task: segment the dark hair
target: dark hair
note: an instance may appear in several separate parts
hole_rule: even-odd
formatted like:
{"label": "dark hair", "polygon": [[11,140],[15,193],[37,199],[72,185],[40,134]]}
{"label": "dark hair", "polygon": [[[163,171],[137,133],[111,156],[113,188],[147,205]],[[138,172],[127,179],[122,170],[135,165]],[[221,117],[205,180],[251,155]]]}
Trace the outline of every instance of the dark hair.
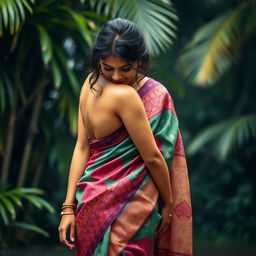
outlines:
{"label": "dark hair", "polygon": [[91,89],[95,90],[93,87],[97,81],[99,77],[100,73],[100,59],[104,59],[109,56],[113,55],[124,60],[128,63],[138,61],[137,72],[143,75],[142,78],[136,77],[136,82],[146,76],[148,73],[149,56],[147,47],[143,37],[136,24],[128,20],[121,18],[117,18],[107,22],[101,29],[98,33],[93,45],[91,53],[91,70],[92,74],[89,80]]}

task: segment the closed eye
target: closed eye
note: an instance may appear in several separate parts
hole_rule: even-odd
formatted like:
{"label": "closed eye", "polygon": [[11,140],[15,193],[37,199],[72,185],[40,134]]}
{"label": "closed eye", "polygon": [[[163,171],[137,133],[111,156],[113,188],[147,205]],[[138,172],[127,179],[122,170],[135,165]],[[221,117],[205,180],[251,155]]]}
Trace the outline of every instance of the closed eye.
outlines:
{"label": "closed eye", "polygon": [[129,72],[131,69],[131,67],[127,67],[129,68],[122,68],[121,70],[124,72]]}
{"label": "closed eye", "polygon": [[[127,67],[129,68],[122,68],[121,71],[124,72],[129,72],[131,69],[131,67]],[[109,72],[113,70],[113,68],[108,67],[104,67],[103,70]]]}
{"label": "closed eye", "polygon": [[104,71],[112,71],[113,69],[112,68],[104,67],[104,69],[103,67]]}

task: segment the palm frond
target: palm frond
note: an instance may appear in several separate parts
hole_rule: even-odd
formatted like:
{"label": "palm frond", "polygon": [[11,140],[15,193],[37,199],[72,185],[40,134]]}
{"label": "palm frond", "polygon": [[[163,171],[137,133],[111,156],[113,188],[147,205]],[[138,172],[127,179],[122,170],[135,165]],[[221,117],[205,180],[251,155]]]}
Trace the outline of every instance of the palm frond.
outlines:
{"label": "palm frond", "polygon": [[244,144],[250,139],[256,139],[256,115],[252,114],[251,115],[247,115],[240,117],[233,118],[220,122],[209,127],[205,129],[201,132],[193,139],[188,147],[188,153],[193,154],[201,150],[206,144],[211,143],[213,144],[213,152],[219,160],[224,160],[231,151],[240,147]]}
{"label": "palm frond", "polygon": [[112,18],[119,17],[125,18],[135,22],[141,30],[148,45],[149,50],[152,55],[158,55],[162,51],[166,51],[170,46],[173,42],[173,38],[175,38],[175,33],[176,27],[173,21],[177,21],[178,19],[174,9],[169,1],[164,3],[163,1],[155,0],[132,0],[128,1],[124,0],[102,0],[98,1],[90,1],[91,7],[95,9],[97,13],[101,13]]}
{"label": "palm frond", "polygon": [[24,187],[20,188],[10,189],[6,188],[0,191],[0,213],[2,218],[5,225],[9,225],[9,219],[15,220],[16,218],[16,207],[21,207],[19,208],[23,208],[22,199],[26,199],[31,203],[40,209],[45,209],[49,211],[50,213],[54,213],[54,209],[53,208],[47,201],[39,196],[40,195],[44,194],[44,191],[40,189],[34,188],[22,188]]}
{"label": "palm frond", "polygon": [[[256,27],[256,22],[253,22],[256,12],[256,1],[254,0],[243,3],[236,8],[220,16],[198,29],[191,41],[185,46],[183,52],[180,57],[178,63],[178,69],[189,79],[195,84],[202,85],[211,84],[215,83],[226,70],[236,61],[239,54],[240,45],[242,44],[242,39],[247,37]],[[249,20],[247,14],[252,13]],[[250,29],[244,29],[250,25]],[[251,24],[255,24],[253,28],[251,28]]]}
{"label": "palm frond", "polygon": [[11,34],[12,34],[16,33],[24,22],[26,17],[25,12],[26,8],[32,15],[33,11],[32,6],[33,5],[35,1],[33,0],[7,0],[5,1],[0,1],[0,37],[4,36],[3,35],[4,28],[8,29],[10,33]]}
{"label": "palm frond", "polygon": [[23,222],[14,221],[13,226],[19,228],[29,230],[37,233],[42,235],[46,237],[49,237],[49,233],[47,232],[43,229],[35,225]]}
{"label": "palm frond", "polygon": [[86,19],[83,15],[78,12],[73,10],[70,8],[66,6],[63,6],[59,7],[59,9],[67,13],[72,17],[74,23],[75,22],[77,26],[77,27],[81,34],[83,38],[88,45],[91,46],[93,41],[92,38],[91,32],[89,28],[90,20]]}

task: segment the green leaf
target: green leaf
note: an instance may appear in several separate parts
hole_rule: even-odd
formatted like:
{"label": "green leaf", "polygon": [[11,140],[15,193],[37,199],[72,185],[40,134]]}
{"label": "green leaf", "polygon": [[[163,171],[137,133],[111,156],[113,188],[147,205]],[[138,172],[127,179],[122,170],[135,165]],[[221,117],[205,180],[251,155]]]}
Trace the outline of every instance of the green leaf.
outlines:
{"label": "green leaf", "polygon": [[55,210],[47,201],[42,198],[38,197],[36,197],[37,202],[44,208],[47,209],[52,215],[55,211]]}
{"label": "green leaf", "polygon": [[[81,13],[80,11],[81,15],[91,18],[94,20],[99,21],[106,22],[109,20],[106,17],[101,14],[96,13],[92,11],[81,11]],[[96,27],[97,28],[98,28],[98,27],[95,23]],[[97,30],[99,29],[95,29]]]}
{"label": "green leaf", "polygon": [[55,211],[53,207],[45,200],[44,199],[34,195],[23,195],[24,199],[25,198],[38,208],[40,209],[44,208],[48,210],[50,213],[54,213]]}
{"label": "green leaf", "polygon": [[70,14],[73,19],[76,23],[80,32],[84,39],[87,43],[90,47],[91,46],[93,41],[92,38],[91,34],[87,26],[88,24],[88,20],[80,14],[79,13],[74,11],[70,8],[66,6],[65,6],[60,7],[60,8]]}
{"label": "green leaf", "polygon": [[56,54],[58,57],[60,63],[64,69],[65,72],[69,80],[71,86],[76,96],[77,95],[78,97],[80,90],[80,84],[79,84],[77,79],[72,70],[68,67],[67,63],[67,59],[64,54],[62,50],[56,45],[54,46]]}
{"label": "green leaf", "polygon": [[42,204],[38,201],[38,197],[33,195],[28,195],[26,194],[22,196],[25,198],[30,202],[37,207],[37,208],[42,209]]}
{"label": "green leaf", "polygon": [[21,201],[20,198],[11,191],[7,192],[9,191],[5,192],[5,196],[10,198],[10,200],[11,198],[13,202],[20,207],[21,207],[23,206]]}
{"label": "green leaf", "polygon": [[14,226],[20,228],[28,230],[33,231],[46,237],[49,237],[49,233],[47,232],[41,228],[35,225],[26,223],[24,222],[17,222],[17,221],[13,223]]}
{"label": "green leaf", "polygon": [[17,0],[16,2],[21,18],[21,20],[24,21],[25,19],[25,11],[21,1]]}
{"label": "green leaf", "polygon": [[2,16],[4,24],[4,25],[7,29],[8,23],[8,18],[7,5],[8,1],[4,0],[3,2],[2,0],[1,6]]}
{"label": "green leaf", "polygon": [[[15,25],[15,19],[14,10],[16,6],[15,4],[13,5],[12,1],[7,1],[6,4],[7,9],[9,18],[8,22],[9,22],[10,33],[12,34],[14,33]],[[16,10],[17,12],[17,7]]]}
{"label": "green leaf", "polygon": [[20,188],[16,188],[12,190],[14,194],[15,193],[20,195],[25,194],[33,194],[42,195],[46,193],[41,189],[35,188],[28,188],[22,187]]}
{"label": "green leaf", "polygon": [[38,27],[40,37],[40,41],[42,57],[44,63],[46,67],[47,67],[52,58],[53,54],[52,43],[51,39],[45,28],[42,26],[37,24],[37,29]]}
{"label": "green leaf", "polygon": [[9,223],[6,211],[3,205],[0,203],[0,212],[5,225],[9,225],[7,224]]}
{"label": "green leaf", "polygon": [[12,202],[7,198],[5,197],[0,197],[0,201],[4,202],[3,203],[3,204],[7,210],[11,215],[12,219],[15,219],[16,217],[16,212]]}
{"label": "green leaf", "polygon": [[[15,15],[15,21],[13,25],[13,35],[17,30],[18,32],[19,28],[22,24],[23,23],[21,14],[19,15]],[[14,14],[19,13],[18,8],[15,4],[13,7],[14,9],[14,13],[16,13]]]}
{"label": "green leaf", "polygon": [[52,73],[54,82],[55,89],[59,89],[61,85],[62,81],[62,76],[61,71],[57,64],[57,62],[53,59],[51,63],[51,64]]}
{"label": "green leaf", "polygon": [[[33,10],[28,2],[30,1],[25,0],[21,0],[24,5],[25,7],[26,5],[26,7],[32,15],[33,11]],[[34,2],[36,1],[32,0],[29,2],[36,3]]]}

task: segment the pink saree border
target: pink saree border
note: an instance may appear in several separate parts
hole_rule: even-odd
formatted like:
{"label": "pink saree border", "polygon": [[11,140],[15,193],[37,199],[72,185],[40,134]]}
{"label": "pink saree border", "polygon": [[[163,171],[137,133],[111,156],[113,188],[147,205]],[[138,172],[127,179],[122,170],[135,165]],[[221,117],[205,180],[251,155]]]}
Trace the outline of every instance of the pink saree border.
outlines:
{"label": "pink saree border", "polygon": [[[142,190],[136,197],[125,211],[117,220],[114,224],[111,230],[110,240],[109,247],[108,255],[118,255],[125,248],[129,241],[143,224],[148,217],[151,213],[155,206],[158,198],[158,192],[152,180],[149,180],[148,182]],[[140,216],[137,215],[138,209],[140,209]]]}
{"label": "pink saree border", "polygon": [[117,217],[121,212],[126,204],[134,197],[143,180],[141,180],[128,194],[124,199],[116,208],[112,213],[106,220],[99,231],[96,235],[89,248],[86,255],[88,256],[93,255],[93,251],[96,247],[100,240],[103,236],[106,231],[111,224]]}

